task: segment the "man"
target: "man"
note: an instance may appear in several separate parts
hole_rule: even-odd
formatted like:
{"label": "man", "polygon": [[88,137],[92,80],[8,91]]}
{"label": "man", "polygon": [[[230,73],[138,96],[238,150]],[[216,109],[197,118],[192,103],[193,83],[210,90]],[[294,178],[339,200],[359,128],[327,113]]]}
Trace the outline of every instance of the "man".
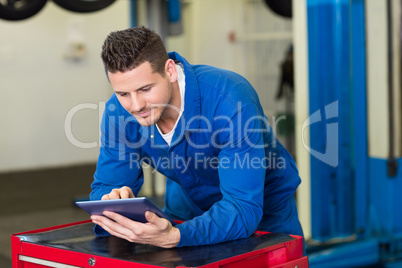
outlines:
{"label": "man", "polygon": [[174,227],[167,221],[150,212],[145,215],[148,223],[139,223],[112,212],[105,212],[105,216],[91,216],[93,222],[97,224],[95,231],[100,234],[106,232],[132,242],[150,244],[166,248],[217,243],[249,236],[256,230],[302,235],[294,198],[294,193],[300,181],[294,160],[275,138],[264,114],[255,90],[244,78],[232,72],[204,65],[191,65],[177,53],[167,53],[159,35],[143,26],[110,33],[102,47],[102,57],[109,80],[115,92],[106,105],[102,123],[102,145],[92,187],[91,200],[129,198],[136,196],[143,182],[141,163],[146,162],[167,177],[164,212],[171,217],[185,222]]}

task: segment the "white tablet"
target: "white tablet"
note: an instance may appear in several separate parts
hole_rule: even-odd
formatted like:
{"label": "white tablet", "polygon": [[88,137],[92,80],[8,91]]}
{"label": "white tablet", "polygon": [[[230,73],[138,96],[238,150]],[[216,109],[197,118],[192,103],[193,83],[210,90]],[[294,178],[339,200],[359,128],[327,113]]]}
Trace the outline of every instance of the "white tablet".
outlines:
{"label": "white tablet", "polygon": [[92,215],[103,215],[103,211],[110,211],[115,212],[133,220],[139,222],[146,223],[145,212],[150,211],[154,213],[158,216],[166,219],[170,221],[173,225],[177,224],[172,220],[150,201],[145,197],[138,197],[136,198],[119,199],[105,200],[87,201],[83,201],[75,202],[75,204],[87,212]]}

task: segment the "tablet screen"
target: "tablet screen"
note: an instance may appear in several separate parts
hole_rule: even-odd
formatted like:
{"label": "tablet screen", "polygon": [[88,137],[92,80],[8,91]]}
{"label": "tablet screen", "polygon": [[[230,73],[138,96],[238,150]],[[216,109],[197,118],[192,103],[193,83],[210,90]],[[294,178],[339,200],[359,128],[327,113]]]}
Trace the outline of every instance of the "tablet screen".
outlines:
{"label": "tablet screen", "polygon": [[172,220],[150,201],[145,197],[136,197],[138,198],[117,199],[107,200],[85,201],[75,202],[77,206],[83,209],[92,215],[103,215],[103,211],[110,211],[115,212],[133,220],[139,222],[146,223],[145,212],[150,211],[154,213],[159,217],[164,218],[170,221],[173,225],[177,224]]}

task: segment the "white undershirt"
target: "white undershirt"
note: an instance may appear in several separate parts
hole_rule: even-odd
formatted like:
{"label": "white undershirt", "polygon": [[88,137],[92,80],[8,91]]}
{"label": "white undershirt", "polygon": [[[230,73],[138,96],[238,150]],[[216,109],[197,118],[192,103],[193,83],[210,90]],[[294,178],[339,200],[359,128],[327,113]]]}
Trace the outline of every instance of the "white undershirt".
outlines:
{"label": "white undershirt", "polygon": [[169,133],[163,134],[157,125],[156,126],[159,132],[163,138],[167,143],[170,146],[175,130],[182,114],[184,110],[184,105],[185,85],[185,76],[181,62],[175,65],[177,70],[178,76],[178,82],[180,91],[181,101],[181,106],[179,115],[175,124],[173,128]]}

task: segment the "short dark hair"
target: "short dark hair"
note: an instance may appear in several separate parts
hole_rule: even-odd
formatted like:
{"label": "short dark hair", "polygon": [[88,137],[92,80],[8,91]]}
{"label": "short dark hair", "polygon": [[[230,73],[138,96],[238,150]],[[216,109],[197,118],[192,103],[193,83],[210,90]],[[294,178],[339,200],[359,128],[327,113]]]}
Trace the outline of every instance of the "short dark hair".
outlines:
{"label": "short dark hair", "polygon": [[165,47],[159,35],[155,32],[143,26],[131,28],[124,30],[111,32],[106,38],[102,47],[101,57],[103,61],[106,70],[112,73],[119,72],[125,72],[133,69],[143,63],[147,61],[151,64],[153,71],[165,76],[165,64],[168,59],[168,55]]}

